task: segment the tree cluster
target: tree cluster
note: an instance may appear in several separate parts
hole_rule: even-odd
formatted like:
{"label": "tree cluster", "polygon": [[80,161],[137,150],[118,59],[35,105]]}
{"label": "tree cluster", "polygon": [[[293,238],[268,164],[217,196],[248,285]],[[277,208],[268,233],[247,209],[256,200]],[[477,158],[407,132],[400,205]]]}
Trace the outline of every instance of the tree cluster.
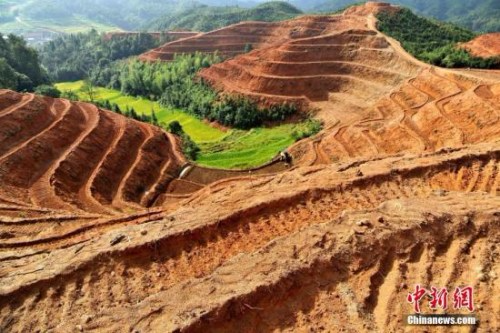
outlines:
{"label": "tree cluster", "polygon": [[106,35],[98,33],[95,29],[90,32],[60,36],[54,40],[44,44],[40,50],[41,59],[44,66],[46,67],[54,81],[74,81],[90,77],[97,84],[102,84],[109,80],[110,75],[110,67],[113,61],[140,54],[155,47],[169,40],[166,36],[158,39],[147,33],[143,33],[119,36],[112,38],[107,38]]}
{"label": "tree cluster", "polygon": [[497,68],[500,68],[500,57],[485,59],[472,56],[468,51],[458,48],[457,43],[465,42],[469,41],[475,37],[474,33],[470,31],[448,23],[443,23],[427,19],[416,15],[407,9],[403,9],[396,13],[385,13],[383,12],[378,15],[378,28],[383,32],[398,40],[407,51],[419,59],[434,65],[445,67]]}
{"label": "tree cluster", "polygon": [[20,91],[33,91],[37,86],[50,83],[47,73],[42,67],[36,50],[28,46],[23,38],[13,35],[9,35],[6,39],[0,32],[0,88],[5,88]]}
{"label": "tree cluster", "polygon": [[218,122],[225,125],[243,129],[247,129],[261,125],[265,122],[272,121],[283,121],[298,110],[294,104],[283,104],[275,105],[265,108],[259,107],[255,102],[240,96],[222,96],[196,77],[196,73],[201,69],[209,66],[222,60],[217,54],[207,55],[198,53],[193,54],[176,56],[173,62],[167,63],[148,63],[137,61],[124,62],[119,66],[114,68],[115,73],[108,84],[112,88],[121,89],[122,93],[137,96],[145,96],[155,100],[159,100],[162,105],[181,109],[200,118]]}
{"label": "tree cluster", "polygon": [[169,132],[180,137],[182,140],[182,147],[184,154],[192,160],[196,160],[199,153],[200,149],[196,143],[191,139],[187,133],[185,133],[181,125],[178,121],[173,121],[167,125],[167,129]]}
{"label": "tree cluster", "polygon": [[167,30],[186,29],[196,31],[209,31],[213,30],[244,21],[265,21],[269,22],[290,19],[303,13],[291,4],[284,1],[273,1],[264,3],[251,8],[244,8],[237,6],[231,6],[217,7],[202,5],[195,6],[180,12],[172,12],[159,18],[146,26],[147,29],[157,31]]}

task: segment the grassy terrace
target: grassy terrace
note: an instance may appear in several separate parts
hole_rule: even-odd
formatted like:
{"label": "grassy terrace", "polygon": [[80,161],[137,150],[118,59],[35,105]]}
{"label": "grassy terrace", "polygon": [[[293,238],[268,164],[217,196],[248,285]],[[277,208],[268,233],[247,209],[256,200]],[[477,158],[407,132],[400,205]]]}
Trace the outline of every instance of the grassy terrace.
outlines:
{"label": "grassy terrace", "polygon": [[[261,165],[269,161],[280,151],[291,145],[295,140],[292,134],[295,131],[303,131],[312,125],[308,122],[297,124],[288,124],[267,128],[255,128],[249,131],[237,130],[224,131],[213,127],[195,117],[180,110],[170,109],[160,106],[157,102],[153,102],[145,98],[137,98],[123,95],[120,91],[100,87],[96,89],[95,98],[99,100],[108,100],[112,103],[117,104],[123,111],[128,107],[133,107],[138,114],[150,114],[153,107],[160,123],[167,124],[174,120],[179,121],[185,131],[199,146],[201,151],[196,162],[201,165],[218,168],[249,168]],[[87,97],[80,91],[83,81],[58,83],[57,88],[62,91],[67,91],[71,90],[77,93],[83,101]]]}

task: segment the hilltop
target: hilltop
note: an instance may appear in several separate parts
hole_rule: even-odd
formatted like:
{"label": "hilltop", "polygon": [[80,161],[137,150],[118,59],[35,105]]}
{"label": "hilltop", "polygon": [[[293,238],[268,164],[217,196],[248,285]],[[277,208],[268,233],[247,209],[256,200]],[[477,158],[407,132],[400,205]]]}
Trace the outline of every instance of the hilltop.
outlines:
{"label": "hilltop", "polygon": [[185,29],[197,31],[209,31],[244,21],[264,21],[268,22],[286,20],[302,14],[300,10],[286,2],[278,1],[274,1],[261,4],[252,8],[230,7],[232,6],[216,7],[202,6],[185,10],[181,12],[168,15],[158,19],[146,26],[147,29],[156,31],[167,30]]}

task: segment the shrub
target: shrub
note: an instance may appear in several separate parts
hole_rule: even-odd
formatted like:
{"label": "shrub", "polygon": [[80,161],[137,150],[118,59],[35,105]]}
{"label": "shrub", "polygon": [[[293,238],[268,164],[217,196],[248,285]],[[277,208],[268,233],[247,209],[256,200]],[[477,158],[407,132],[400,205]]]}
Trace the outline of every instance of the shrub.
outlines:
{"label": "shrub", "polygon": [[192,160],[196,160],[200,151],[200,149],[196,144],[184,131],[181,125],[178,121],[173,121],[167,125],[167,129],[169,132],[180,137],[182,141],[182,149],[185,155]]}
{"label": "shrub", "polygon": [[173,122],[169,123],[167,129],[170,133],[180,136],[185,133],[184,132],[183,129],[181,125],[178,121],[171,121]]}
{"label": "shrub", "polygon": [[56,87],[49,85],[41,85],[35,88],[35,93],[39,95],[47,96],[55,98],[57,98],[61,97],[61,91],[59,91]]}

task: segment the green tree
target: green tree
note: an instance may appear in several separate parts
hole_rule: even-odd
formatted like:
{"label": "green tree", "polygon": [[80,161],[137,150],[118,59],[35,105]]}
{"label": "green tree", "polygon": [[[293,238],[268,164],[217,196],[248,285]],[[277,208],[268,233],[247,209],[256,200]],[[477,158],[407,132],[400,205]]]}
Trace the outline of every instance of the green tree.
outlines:
{"label": "green tree", "polygon": [[49,85],[40,85],[35,89],[35,93],[39,95],[47,96],[55,98],[59,98],[61,95],[61,91],[59,91],[56,87]]}
{"label": "green tree", "polygon": [[183,129],[181,125],[178,121],[173,121],[169,123],[167,129],[170,133],[180,136],[182,136],[184,133]]}
{"label": "green tree", "polygon": [[15,90],[18,88],[18,79],[19,75],[8,63],[6,59],[2,58],[0,58],[0,88],[4,88],[8,89]]}
{"label": "green tree", "polygon": [[90,79],[85,79],[82,88],[81,86],[81,91],[87,96],[89,101],[92,102],[94,102],[95,98],[95,89],[94,85]]}

